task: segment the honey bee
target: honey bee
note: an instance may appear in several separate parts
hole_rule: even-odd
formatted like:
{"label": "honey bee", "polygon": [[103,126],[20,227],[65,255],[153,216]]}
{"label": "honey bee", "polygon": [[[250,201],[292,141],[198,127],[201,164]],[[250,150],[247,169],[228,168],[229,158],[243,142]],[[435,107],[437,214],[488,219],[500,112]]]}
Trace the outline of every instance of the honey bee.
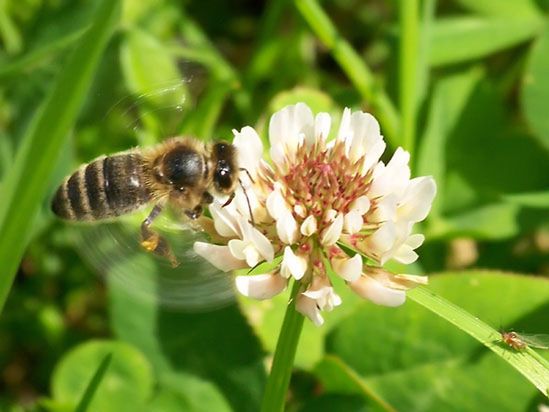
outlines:
{"label": "honey bee", "polygon": [[152,210],[141,224],[141,244],[146,250],[169,259],[174,267],[178,262],[165,239],[151,229],[151,224],[166,206],[171,206],[193,220],[201,216],[204,206],[212,203],[215,196],[229,196],[228,205],[234,196],[235,190],[240,181],[239,172],[244,169],[238,167],[236,148],[232,144],[221,142],[205,144],[194,138],[182,137],[174,137],[153,147],[143,149],[137,148],[107,156],[99,157],[89,163],[81,165],[76,171],[66,178],[56,191],[51,204],[52,211],[61,218],[72,221],[98,221],[110,219],[136,211],[154,203]]}

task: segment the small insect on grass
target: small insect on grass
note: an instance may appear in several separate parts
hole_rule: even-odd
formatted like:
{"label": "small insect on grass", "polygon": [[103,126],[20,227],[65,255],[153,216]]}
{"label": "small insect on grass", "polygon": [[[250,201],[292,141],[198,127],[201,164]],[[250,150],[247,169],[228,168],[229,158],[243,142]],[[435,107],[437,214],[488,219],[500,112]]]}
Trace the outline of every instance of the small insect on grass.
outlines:
{"label": "small insect on grass", "polygon": [[501,341],[507,345],[517,351],[521,351],[529,347],[540,349],[549,349],[549,335],[543,334],[520,334],[516,332],[512,331],[500,331],[501,337]]}

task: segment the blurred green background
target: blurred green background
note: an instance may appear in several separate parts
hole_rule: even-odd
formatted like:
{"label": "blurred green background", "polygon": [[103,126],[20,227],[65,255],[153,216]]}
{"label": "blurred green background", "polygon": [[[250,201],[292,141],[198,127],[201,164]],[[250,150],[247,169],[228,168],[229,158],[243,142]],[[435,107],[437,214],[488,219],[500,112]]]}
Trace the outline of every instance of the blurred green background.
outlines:
{"label": "blurred green background", "polygon": [[[231,301],[224,277],[190,257],[184,269],[170,273],[163,263],[140,253],[132,242],[133,232],[112,224],[82,236],[81,229],[55,220],[49,211],[49,198],[63,177],[77,166],[100,155],[151,144],[176,134],[231,140],[233,130],[250,124],[264,134],[270,114],[287,104],[305,100],[313,109],[339,116],[344,106],[373,112],[389,142],[388,158],[398,145],[413,151],[413,175],[435,175],[439,190],[431,215],[420,229],[428,238],[412,271],[432,275],[432,289],[497,328],[501,326],[527,332],[549,333],[549,41],[549,0],[441,0],[409,1],[417,11],[418,27],[408,26],[406,3],[387,0],[220,1],[125,0],[119,20],[94,72],[76,122],[58,155],[47,152],[53,178],[40,181],[46,196],[29,232],[17,234],[19,242],[29,242],[0,320],[0,410],[72,411],[108,352],[113,358],[88,410],[97,411],[257,411],[287,296],[267,302]],[[523,377],[468,336],[411,302],[398,309],[380,308],[351,296],[343,285],[336,286],[345,304],[326,316],[327,324],[320,330],[307,323],[300,342],[288,400],[288,410],[507,411],[536,410],[545,400]],[[100,2],[89,0],[1,0],[0,5],[0,200],[18,208],[17,190],[8,197],[5,180],[37,113],[67,63],[93,19]],[[203,306],[191,285],[166,298],[170,280],[201,271],[218,276],[211,293],[205,292]],[[42,135],[33,145],[47,145],[49,135]],[[64,82],[60,89],[70,90],[73,84]]]}

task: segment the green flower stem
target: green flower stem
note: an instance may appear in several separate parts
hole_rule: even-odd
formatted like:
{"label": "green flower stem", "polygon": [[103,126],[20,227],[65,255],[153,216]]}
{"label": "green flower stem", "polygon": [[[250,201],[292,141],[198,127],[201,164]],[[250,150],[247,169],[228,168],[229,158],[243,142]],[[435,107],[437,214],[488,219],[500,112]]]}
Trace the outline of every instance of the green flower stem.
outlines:
{"label": "green flower stem", "polygon": [[416,114],[417,114],[416,103],[418,72],[417,62],[418,58],[419,25],[418,16],[419,3],[418,0],[400,0],[399,5],[400,32],[399,67],[399,107],[401,114],[401,128],[403,147],[413,155],[415,140]]}
{"label": "green flower stem", "polygon": [[296,7],[318,38],[330,51],[332,55],[357,89],[366,103],[372,106],[381,124],[384,135],[391,146],[396,147],[403,144],[398,136],[399,128],[399,120],[396,110],[388,96],[377,83],[372,72],[363,60],[347,41],[341,37],[336,28],[324,11],[315,0],[295,0]]}
{"label": "green flower stem", "polygon": [[263,398],[261,412],[278,412],[283,411],[295,356],[296,350],[303,324],[304,318],[300,313],[295,310],[295,298],[299,290],[300,285],[299,282],[294,282],[288,305],[276,347],[271,370],[266,386]]}
{"label": "green flower stem", "polygon": [[522,351],[517,351],[508,347],[500,341],[500,333],[463,309],[444,299],[425,287],[418,287],[407,292],[408,297],[456,326],[483,344],[516,369],[540,390],[545,396],[549,396],[549,363],[532,349],[528,348]]}

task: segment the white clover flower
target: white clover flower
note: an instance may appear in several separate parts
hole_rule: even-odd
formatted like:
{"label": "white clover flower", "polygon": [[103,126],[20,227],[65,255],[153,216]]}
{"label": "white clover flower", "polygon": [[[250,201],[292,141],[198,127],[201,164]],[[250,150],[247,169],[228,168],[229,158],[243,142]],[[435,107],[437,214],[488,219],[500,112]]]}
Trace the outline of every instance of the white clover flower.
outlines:
{"label": "white clover flower", "polygon": [[[215,243],[196,242],[195,251],[221,270],[227,271],[251,267],[281,257],[281,263],[270,272],[251,276],[236,276],[236,287],[244,295],[258,299],[268,299],[284,290],[291,277],[301,284],[295,308],[308,317],[317,325],[324,323],[320,311],[329,311],[342,303],[332,286],[327,265],[359,295],[381,305],[398,306],[405,302],[405,291],[417,284],[426,283],[427,277],[393,274],[380,267],[391,259],[407,264],[414,262],[418,256],[415,251],[424,241],[423,235],[412,233],[413,225],[427,217],[437,188],[432,177],[410,178],[409,154],[399,147],[387,165],[379,160],[386,147],[376,118],[367,113],[344,110],[337,136],[331,141],[327,140],[331,126],[331,117],[326,113],[313,114],[307,105],[299,103],[283,109],[273,115],[269,123],[270,164],[262,160],[263,147],[257,132],[249,126],[234,132],[233,144],[237,147],[240,165],[248,170],[250,175],[243,173],[241,177],[246,194],[239,187],[234,202],[225,207],[215,204],[210,207],[215,233],[211,233]],[[349,250],[357,251],[354,255],[347,254]]]}

